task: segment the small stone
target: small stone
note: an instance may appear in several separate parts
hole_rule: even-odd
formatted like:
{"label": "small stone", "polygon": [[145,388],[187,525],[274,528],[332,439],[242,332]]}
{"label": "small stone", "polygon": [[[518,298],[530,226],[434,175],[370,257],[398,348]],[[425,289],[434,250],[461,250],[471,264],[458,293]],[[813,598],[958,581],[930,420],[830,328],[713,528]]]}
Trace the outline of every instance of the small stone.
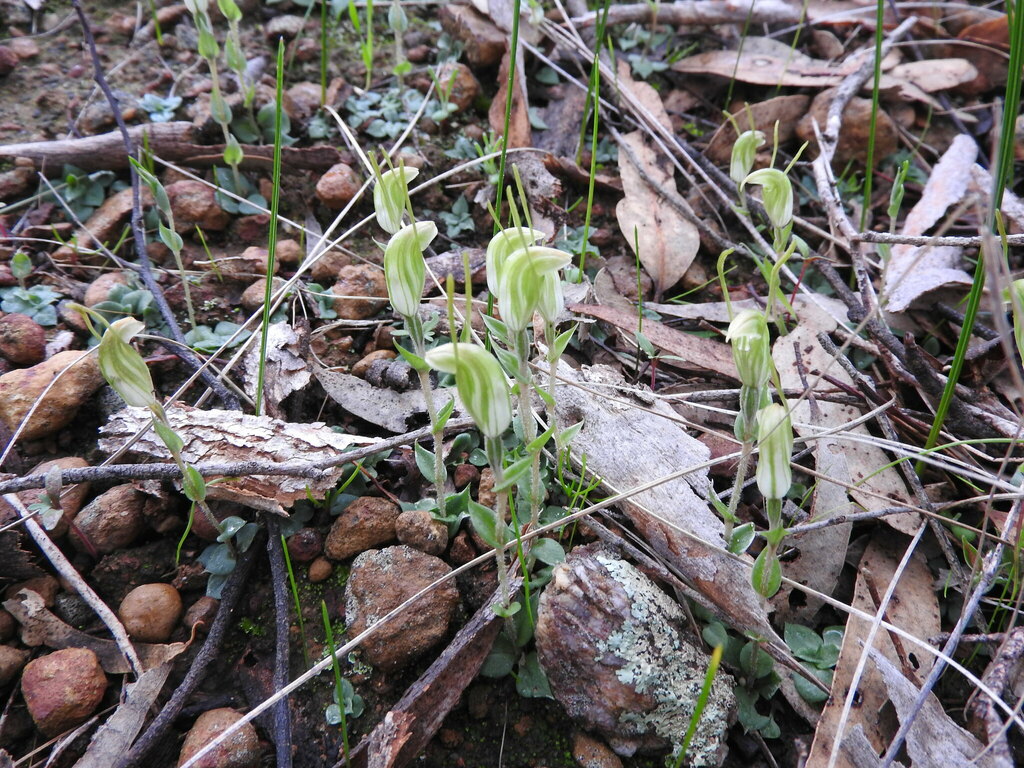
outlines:
{"label": "small stone", "polygon": [[[267,279],[264,277],[257,280],[248,287],[243,293],[240,300],[243,309],[250,313],[254,312],[262,308],[264,303],[266,289]],[[281,278],[274,276],[272,286],[272,295],[284,287],[286,281]]]}
{"label": "small stone", "polygon": [[333,210],[341,210],[355,197],[361,186],[361,181],[356,173],[348,164],[340,163],[331,167],[318,181],[316,187],[316,194],[318,198],[324,205]]}
{"label": "small stone", "polygon": [[0,607],[0,642],[5,642],[13,637],[18,624],[13,615]]}
{"label": "small stone", "polygon": [[399,507],[387,499],[366,496],[355,499],[334,522],[325,542],[325,553],[328,558],[338,561],[347,559],[362,552],[394,540],[395,536],[395,524],[401,511]]}
{"label": "small stone", "polygon": [[456,489],[461,490],[480,479],[480,472],[479,468],[472,464],[464,463],[455,466],[453,474],[453,482]]}
{"label": "small stone", "polygon": [[205,595],[197,600],[185,613],[182,624],[191,631],[195,627],[197,632],[204,633],[208,632],[211,624],[215,618],[219,607],[219,600]]}
{"label": "small stone", "polygon": [[329,283],[337,279],[341,269],[352,264],[352,256],[339,250],[332,249],[318,256],[316,260],[310,267],[310,275],[313,281],[323,284]]}
{"label": "small stone", "polygon": [[231,221],[230,215],[217,203],[214,189],[199,181],[191,180],[181,180],[168,185],[166,189],[174,217],[176,231],[180,233],[194,232],[196,226],[205,231],[219,231],[225,229]]}
{"label": "small stone", "polygon": [[290,41],[300,35],[304,27],[305,21],[302,16],[292,15],[281,15],[273,18],[266,25],[264,30],[265,36],[268,41],[276,41],[279,37],[283,37],[286,41]]}
{"label": "small stone", "polygon": [[333,571],[333,565],[324,557],[318,557],[309,566],[308,576],[310,583],[320,583],[328,579],[331,575]]}
{"label": "small stone", "polygon": [[[356,636],[383,618],[386,614],[429,585],[452,572],[442,560],[405,546],[394,546],[381,550],[370,550],[357,557],[353,563],[346,589],[345,619],[351,636]],[[376,632],[361,648],[367,662],[386,671],[395,671],[427,651],[447,634],[459,600],[459,592],[449,579],[426,594]]]}
{"label": "small stone", "polygon": [[496,67],[500,62],[507,48],[507,36],[488,18],[469,5],[460,5],[453,3],[446,3],[439,7],[439,17],[443,30],[454,38],[464,43],[466,58],[470,65],[476,68],[487,68]]}
{"label": "small stone", "polygon": [[102,701],[107,685],[107,679],[94,652],[83,647],[58,650],[29,662],[22,675],[21,686],[23,697],[34,722],[42,733],[48,737],[53,737],[82,723],[94,713]]}
{"label": "small stone", "polygon": [[360,378],[365,378],[367,372],[374,363],[379,360],[392,360],[397,357],[397,353],[392,350],[382,350],[373,351],[365,356],[354,365],[351,370],[351,374]]}
{"label": "small stone", "polygon": [[29,659],[30,653],[26,650],[19,650],[7,645],[0,645],[0,688],[4,687],[14,680],[24,667]]}
{"label": "small stone", "polygon": [[276,248],[276,259],[285,265],[291,266],[298,265],[303,260],[304,252],[300,243],[294,239],[287,238],[278,240]]}
{"label": "small stone", "polygon": [[364,264],[343,266],[338,275],[338,281],[330,290],[336,297],[333,302],[333,307],[340,319],[367,319],[374,316],[387,305],[387,289],[383,271],[379,268]]}
{"label": "small stone", "polygon": [[396,522],[396,534],[399,542],[430,555],[441,555],[445,550],[448,543],[448,532],[447,525],[433,518],[429,511],[420,509],[415,509],[402,512]]}
{"label": "small stone", "polygon": [[286,103],[288,117],[293,121],[303,123],[308,120],[321,108],[321,87],[319,83],[309,82],[299,82],[287,89],[287,93],[290,98],[290,102]]}
{"label": "small stone", "polygon": [[307,527],[299,530],[287,539],[288,552],[291,560],[298,563],[308,563],[323,553],[323,538],[317,530]]}
{"label": "small stone", "polygon": [[585,733],[578,731],[573,734],[572,753],[575,761],[580,768],[622,768],[622,760],[603,743]]}
{"label": "small stone", "polygon": [[0,77],[7,75],[16,68],[19,62],[19,58],[13,49],[7,46],[0,46]]}
{"label": "small stone", "polygon": [[[60,497],[62,513],[55,526],[49,532],[49,536],[54,539],[59,539],[66,534],[71,520],[77,515],[89,493],[90,487],[89,482],[62,486]],[[28,474],[45,474],[56,466],[62,470],[81,468],[90,466],[84,458],[71,456],[42,462],[34,467]],[[18,497],[26,507],[41,502],[42,498],[45,493],[45,489],[31,489],[17,493]]]}
{"label": "small stone", "polygon": [[73,545],[81,551],[106,554],[131,546],[144,530],[145,525],[143,511],[145,496],[130,484],[124,484],[110,489],[99,496],[79,512],[75,519],[70,538]]}
{"label": "small stone", "polygon": [[[209,752],[195,764],[195,768],[251,768],[258,764],[260,757],[259,738],[252,723],[246,723],[223,742]],[[186,736],[178,760],[178,766],[183,765],[216,737],[244,717],[238,712],[229,708],[221,708],[208,711],[200,715]]]}
{"label": "small stone", "polygon": [[81,630],[86,628],[96,618],[96,614],[86,601],[80,595],[61,592],[56,598],[54,608],[54,613],[70,626]]}
{"label": "small stone", "polygon": [[480,475],[477,498],[478,503],[494,510],[497,496],[493,490],[495,482],[493,471],[490,467],[480,470]]}
{"label": "small stone", "polygon": [[[0,376],[0,417],[13,433],[32,408],[36,407],[20,436],[20,440],[32,440],[47,436],[66,426],[73,420],[79,409],[104,382],[94,355],[84,355],[76,350],[57,354],[49,359],[30,368],[12,371]],[[70,369],[54,382],[55,377],[66,368]],[[51,387],[46,395],[41,397],[46,387]]]}
{"label": "small stone", "polygon": [[183,607],[180,595],[171,585],[162,583],[153,583],[138,586],[126,595],[118,609],[118,616],[131,637],[137,641],[149,643],[166,643],[182,615]]}
{"label": "small stone", "polygon": [[[219,273],[225,279],[239,281],[249,281],[256,277],[265,276],[267,271],[268,249],[260,246],[249,246],[238,256],[226,256],[218,258],[214,262]],[[279,262],[275,259],[272,272],[276,275],[279,270]]]}
{"label": "small stone", "polygon": [[33,58],[40,54],[40,48],[38,44],[35,40],[29,37],[18,37],[10,39],[6,45],[22,60]]}
{"label": "small stone", "polygon": [[464,565],[477,557],[478,552],[471,540],[470,535],[465,531],[460,531],[451,542],[451,546],[448,557],[449,561],[457,566]]}
{"label": "small stone", "polygon": [[8,360],[17,365],[35,365],[43,361],[45,356],[46,340],[45,330],[29,316],[18,313],[12,313],[0,318],[0,353]]}
{"label": "small stone", "polygon": [[464,112],[471,107],[481,92],[481,85],[468,66],[460,62],[448,62],[438,67],[437,78],[439,93],[435,92],[435,98],[443,98],[443,94],[447,94],[447,99],[449,103],[457,107],[457,113]]}
{"label": "small stone", "polygon": [[28,193],[33,183],[34,175],[32,169],[16,168],[11,170],[0,173],[0,201],[12,201],[22,197]]}
{"label": "small stone", "polygon": [[430,47],[426,45],[418,45],[409,49],[406,54],[406,58],[413,63],[422,63],[428,60],[432,51]]}
{"label": "small stone", "polygon": [[119,271],[103,273],[92,282],[86,290],[83,302],[87,307],[92,307],[108,299],[111,291],[116,285],[126,285],[128,281],[127,275]]}

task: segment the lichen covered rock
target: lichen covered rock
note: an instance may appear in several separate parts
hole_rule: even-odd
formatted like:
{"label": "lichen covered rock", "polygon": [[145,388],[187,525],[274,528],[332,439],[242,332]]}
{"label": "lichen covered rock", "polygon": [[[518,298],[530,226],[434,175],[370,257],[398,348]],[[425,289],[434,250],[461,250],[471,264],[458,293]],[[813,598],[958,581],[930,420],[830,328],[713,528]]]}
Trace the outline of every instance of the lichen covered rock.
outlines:
{"label": "lichen covered rock", "polygon": [[[687,729],[709,665],[709,656],[693,644],[681,608],[636,568],[594,545],[575,549],[554,571],[551,583],[541,597],[536,633],[539,660],[548,677],[553,694],[571,716],[584,727],[603,736],[617,753],[625,756],[677,747]],[[719,670],[689,750],[686,763],[692,766],[720,766],[729,725],[734,719],[733,679]]]}

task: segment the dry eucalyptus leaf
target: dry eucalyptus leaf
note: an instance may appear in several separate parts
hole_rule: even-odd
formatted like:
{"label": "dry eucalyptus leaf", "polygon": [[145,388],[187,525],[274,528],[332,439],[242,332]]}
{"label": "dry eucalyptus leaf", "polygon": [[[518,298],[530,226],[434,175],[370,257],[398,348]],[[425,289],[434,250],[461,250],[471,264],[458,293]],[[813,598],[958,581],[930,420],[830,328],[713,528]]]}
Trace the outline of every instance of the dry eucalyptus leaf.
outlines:
{"label": "dry eucalyptus leaf", "polygon": [[[933,587],[933,578],[923,556],[916,552],[902,573],[886,610],[886,621],[924,639],[937,634],[941,629],[939,606]],[[807,765],[827,765],[835,738],[842,709],[870,627],[869,621],[851,615],[847,621],[842,647],[833,678],[832,697],[827,701],[818,724]],[[894,576],[908,539],[889,534],[874,537],[860,560],[852,607],[873,615],[879,610],[874,597],[883,595]],[[860,681],[857,703],[851,710],[846,726],[847,733],[859,723],[877,755],[884,751],[899,725],[890,718],[879,717],[889,701],[881,674],[869,665]],[[875,633],[873,642],[893,663],[900,664],[902,652],[907,655],[906,663],[919,678],[926,676],[934,661],[934,656],[903,640],[898,651],[889,633],[881,629]],[[835,768],[861,768],[841,752]]]}
{"label": "dry eucalyptus leaf", "polygon": [[[24,589],[19,591],[16,597],[3,602],[3,606],[20,624],[20,636],[23,643],[31,647],[42,645],[55,649],[82,647],[93,651],[97,656],[104,671],[110,674],[126,674],[134,672],[115,641],[93,637],[68,625],[46,608],[40,595],[32,590]],[[145,670],[149,670],[169,662],[187,649],[188,643],[153,644],[132,643]]]}
{"label": "dry eucalyptus leaf", "polygon": [[687,209],[686,204],[677,192],[671,164],[668,159],[646,144],[641,131],[635,131],[621,138],[623,151],[620,155],[620,170],[625,196],[616,206],[616,216],[623,235],[654,282],[658,299],[666,289],[678,282],[690,267],[699,249],[700,239],[697,227],[679,213],[678,208]]}
{"label": "dry eucalyptus leaf", "polygon": [[972,63],[964,58],[949,58],[945,59],[928,59],[903,63],[896,66],[888,73],[892,76],[910,82],[927,92],[946,90],[971,81],[977,77],[978,71]]}
{"label": "dry eucalyptus leaf", "polygon": [[637,81],[632,78],[629,62],[619,59],[617,69],[617,88],[626,96],[630,96],[648,112],[652,115],[660,125],[669,131],[673,130],[671,120],[659,94],[653,87],[644,81]]}
{"label": "dry eucalyptus leaf", "polygon": [[[914,768],[945,768],[956,765],[969,765],[981,768],[1013,768],[1012,760],[1001,758],[986,749],[985,745],[957,724],[946,714],[943,706],[934,693],[928,693],[923,705],[914,718],[906,737],[905,747]],[[901,723],[913,714],[913,706],[920,692],[918,687],[906,679],[903,673],[875,648],[871,648],[869,652],[870,658],[882,680]]]}
{"label": "dry eucalyptus leaf", "polygon": [[[354,446],[373,444],[375,439],[335,432],[324,423],[299,424],[286,422],[266,416],[253,416],[234,411],[197,409],[175,402],[166,409],[172,428],[183,441],[182,457],[190,464],[202,463],[253,462],[276,463],[306,462],[315,464],[339,458],[344,451]],[[228,500],[253,508],[283,514],[285,508],[310,494],[319,499],[335,487],[347,470],[341,465],[326,470],[317,478],[256,475],[218,479],[207,486],[208,498]],[[146,431],[129,449],[133,453],[164,461],[171,460],[169,452],[153,430],[148,428],[151,413],[145,408],[127,408],[115,414],[101,430],[100,449],[113,454],[139,431]]]}
{"label": "dry eucalyptus leaf", "polygon": [[[901,312],[908,309],[925,294],[952,285],[969,285],[972,281],[970,275],[958,267],[960,248],[897,244],[891,248],[891,258],[883,276],[883,296],[886,301],[885,309],[890,312]],[[922,236],[939,223],[948,209],[962,200],[970,185],[978,147],[971,137],[960,134],[953,141],[947,151],[935,166],[920,199],[907,216],[901,233],[910,236]]]}
{"label": "dry eucalyptus leaf", "polygon": [[[841,448],[853,487],[849,492],[850,497],[866,510],[913,504],[901,475],[891,464],[892,458],[879,448],[865,442],[842,439],[846,435],[870,438],[870,433],[866,425],[859,424],[829,438]],[[791,333],[777,340],[773,349],[773,358],[784,388],[800,388],[804,386],[796,363],[796,349],[799,349],[801,362],[808,382],[813,384],[824,372],[855,389],[853,381],[833,357],[822,349],[816,337],[818,332],[829,332],[835,329],[834,319],[814,307],[808,306],[801,310],[801,321]],[[832,427],[855,421],[863,414],[856,406],[817,400],[820,425]],[[811,426],[814,422],[808,401],[804,399],[794,406],[793,418],[795,431],[803,437],[812,437],[822,430]],[[884,521],[896,529],[911,534],[919,524],[918,516],[912,513],[884,516]],[[822,378],[815,388],[827,390],[834,387]]]}
{"label": "dry eucalyptus leaf", "polygon": [[[709,449],[678,426],[678,417],[668,404],[656,399],[643,403],[644,411],[633,405],[634,397],[643,397],[643,390],[629,389],[622,377],[607,366],[585,367],[577,372],[561,363],[558,375],[569,382],[560,384],[556,402],[555,421],[560,431],[580,422],[584,423],[573,441],[573,457],[586,456],[586,468],[616,492],[623,492],[690,467],[697,467],[709,459]],[[749,570],[738,565],[724,551],[724,525],[706,501],[710,488],[707,466],[631,496],[620,504],[638,531],[660,557],[684,575],[706,601],[733,626],[759,634],[776,647],[785,647],[767,620],[762,599],[752,589]],[[622,451],[623,445],[642,446],[640,450]],[[702,541],[686,535],[687,531]]]}
{"label": "dry eucalyptus leaf", "polygon": [[144,671],[137,681],[125,684],[122,698],[116,710],[96,731],[85,753],[73,768],[105,768],[117,764],[119,760],[129,749],[141,730],[150,710],[154,706],[172,667],[169,661]]}

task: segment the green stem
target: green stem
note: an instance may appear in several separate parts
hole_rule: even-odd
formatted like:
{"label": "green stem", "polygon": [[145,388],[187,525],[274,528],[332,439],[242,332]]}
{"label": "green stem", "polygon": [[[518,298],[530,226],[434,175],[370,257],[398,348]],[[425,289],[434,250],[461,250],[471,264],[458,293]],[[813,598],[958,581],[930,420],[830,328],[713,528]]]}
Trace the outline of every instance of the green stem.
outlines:
{"label": "green stem", "polygon": [[[503,446],[500,438],[485,437],[485,451],[494,477],[495,485],[500,485],[504,479],[503,464]],[[495,553],[498,576],[502,596],[503,606],[507,608],[511,601],[511,593],[506,568],[503,548],[497,546]],[[504,525],[504,521],[507,508],[507,502],[506,491],[496,493],[495,512],[499,527]]]}
{"label": "green stem", "polygon": [[[530,346],[526,329],[517,334],[515,340],[515,351],[519,360],[518,384],[519,412],[523,430],[524,442],[528,445],[534,442],[537,436],[537,426],[532,414],[532,378],[529,367],[529,354]],[[531,528],[535,528],[539,520],[541,495],[540,462],[540,451],[536,450],[532,452],[531,481],[529,495]]]}
{"label": "green stem", "polygon": [[728,511],[724,519],[726,547],[728,548],[734,525],[737,519],[736,512],[741,494],[753,448],[753,442],[744,442],[738,462],[736,480],[729,500]]}
{"label": "green stem", "polygon": [[[443,430],[438,421],[433,392],[429,376],[429,370],[425,368],[417,371],[432,432],[434,448],[434,480],[439,511],[444,515],[445,509],[445,493],[446,473],[443,460]],[[412,340],[415,354],[421,359],[425,357],[426,347],[422,322],[418,316],[405,317],[406,326]]]}

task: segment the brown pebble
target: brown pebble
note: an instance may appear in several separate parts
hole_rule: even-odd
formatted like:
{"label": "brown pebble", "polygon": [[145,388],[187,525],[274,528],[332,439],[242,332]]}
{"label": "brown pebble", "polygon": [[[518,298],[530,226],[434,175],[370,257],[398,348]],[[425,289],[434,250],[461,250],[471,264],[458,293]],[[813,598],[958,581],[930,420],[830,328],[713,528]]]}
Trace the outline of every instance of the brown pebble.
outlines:
{"label": "brown pebble", "polygon": [[351,374],[360,378],[365,378],[367,372],[372,364],[379,360],[392,360],[397,357],[397,353],[392,350],[381,349],[371,352],[365,356],[354,365],[351,370]]}
{"label": "brown pebble", "polygon": [[167,641],[182,615],[182,603],[180,595],[171,585],[162,583],[142,584],[127,594],[122,601],[118,610],[118,616],[131,637],[137,641],[151,643],[163,643]]}
{"label": "brown pebble", "polygon": [[580,768],[622,768],[622,761],[611,749],[602,742],[578,730],[573,736],[572,751],[573,757]]}
{"label": "brown pebble", "polygon": [[189,629],[196,627],[197,632],[203,633],[208,632],[211,624],[216,616],[219,606],[219,600],[205,595],[194,602],[185,613],[183,623]]}
{"label": "brown pebble", "polygon": [[7,645],[0,645],[0,687],[5,686],[16,678],[28,661],[30,656],[30,652],[26,650],[20,650]]}
{"label": "brown pebble", "polygon": [[397,519],[395,528],[397,537],[400,542],[427,554],[434,555],[439,555],[445,551],[448,543],[448,530],[446,524],[434,519],[429,511],[421,509],[414,509],[402,512]]}
{"label": "brown pebble", "polygon": [[47,608],[52,608],[55,603],[56,596],[60,589],[60,585],[57,579],[50,575],[43,575],[8,586],[4,593],[6,599],[17,599],[18,592],[24,589],[33,591],[39,594]]}
{"label": "brown pebble", "polygon": [[44,329],[31,318],[26,315],[18,313],[12,313],[0,318],[0,353],[11,362],[17,365],[35,365],[43,361],[46,351],[46,335]]}
{"label": "brown pebble", "polygon": [[[197,768],[250,768],[258,763],[260,756],[259,738],[252,723],[247,723],[209,752],[195,764]],[[179,766],[185,763],[216,737],[244,717],[238,712],[229,708],[221,708],[208,711],[200,715],[186,737],[178,759]]]}
{"label": "brown pebble", "polygon": [[14,636],[15,631],[17,627],[17,622],[9,612],[0,607],[0,642],[5,642]]}
{"label": "brown pebble", "polygon": [[95,712],[102,700],[107,686],[107,679],[94,652],[83,647],[58,650],[29,662],[22,675],[21,686],[23,697],[34,722],[42,733],[48,737],[53,737],[84,722]]}
{"label": "brown pebble", "polygon": [[344,163],[340,163],[331,167],[318,181],[316,187],[316,194],[319,200],[326,206],[334,210],[341,210],[355,197],[361,186],[361,181],[352,167]]}
{"label": "brown pebble", "polygon": [[287,539],[288,554],[291,561],[299,563],[308,563],[323,553],[323,538],[317,530],[307,527],[299,530]]}
{"label": "brown pebble", "polygon": [[479,468],[472,464],[464,463],[455,466],[453,474],[453,482],[456,489],[461,490],[467,486],[479,480],[480,476],[480,472]]}
{"label": "brown pebble", "polygon": [[308,576],[310,583],[320,583],[328,579],[331,575],[333,571],[333,566],[330,561],[323,557],[318,557],[309,566]]}
{"label": "brown pebble", "polygon": [[383,270],[371,264],[346,265],[339,270],[337,283],[330,290],[336,297],[333,302],[333,308],[341,319],[366,319],[372,317],[387,305],[387,289]]}

